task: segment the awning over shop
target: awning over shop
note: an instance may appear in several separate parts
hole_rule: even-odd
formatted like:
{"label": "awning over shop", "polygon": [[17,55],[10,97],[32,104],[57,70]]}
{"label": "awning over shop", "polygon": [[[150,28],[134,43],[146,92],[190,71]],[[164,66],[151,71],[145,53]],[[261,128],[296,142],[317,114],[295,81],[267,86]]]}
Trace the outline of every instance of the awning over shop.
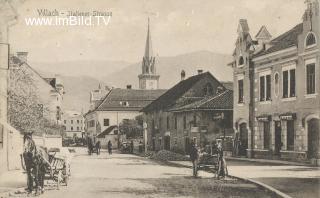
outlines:
{"label": "awning over shop", "polygon": [[281,120],[292,120],[296,119],[296,113],[284,113],[286,114],[282,114],[279,116]]}
{"label": "awning over shop", "polygon": [[256,119],[261,122],[267,122],[271,121],[271,117],[272,119],[271,115],[259,115],[261,116],[257,116]]}

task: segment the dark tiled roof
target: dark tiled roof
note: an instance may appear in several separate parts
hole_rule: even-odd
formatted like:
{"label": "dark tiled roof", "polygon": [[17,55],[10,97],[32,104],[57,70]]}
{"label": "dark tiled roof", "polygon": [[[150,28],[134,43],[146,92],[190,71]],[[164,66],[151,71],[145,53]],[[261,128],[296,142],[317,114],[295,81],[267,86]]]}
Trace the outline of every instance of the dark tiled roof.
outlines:
{"label": "dark tiled roof", "polygon": [[[103,100],[98,106],[95,110],[100,111],[139,111],[147,105],[153,101],[165,92],[167,90],[143,90],[129,89],[125,89],[115,88],[110,91]],[[127,105],[123,103],[128,103]]]}
{"label": "dark tiled roof", "polygon": [[106,135],[107,135],[115,129],[118,127],[115,125],[111,125],[113,126],[110,126],[102,132],[97,135],[96,137],[99,138],[104,138],[105,136]]}
{"label": "dark tiled roof", "polygon": [[233,90],[233,82],[229,81],[225,81],[227,82],[221,82],[225,88],[229,90]]}
{"label": "dark tiled roof", "polygon": [[254,57],[258,57],[263,55],[278,51],[294,46],[297,46],[298,40],[298,35],[302,33],[303,29],[303,25],[302,23],[295,26],[295,27],[281,35],[272,40],[271,43],[272,46],[266,50],[261,51],[258,53],[254,55]]}
{"label": "dark tiled roof", "polygon": [[[163,109],[168,107],[172,105],[188,91],[193,85],[206,76],[209,76],[215,79],[208,71],[204,73],[189,77],[188,79],[181,81],[173,87],[167,91],[156,100],[141,110],[144,112],[152,111],[158,109]],[[217,82],[219,82],[218,79]]]}
{"label": "dark tiled roof", "polygon": [[188,104],[184,106],[176,107],[171,108],[169,111],[175,111],[194,110],[232,110],[233,108],[233,91],[231,90],[227,90],[222,93],[218,95],[207,97],[204,98],[195,102]]}

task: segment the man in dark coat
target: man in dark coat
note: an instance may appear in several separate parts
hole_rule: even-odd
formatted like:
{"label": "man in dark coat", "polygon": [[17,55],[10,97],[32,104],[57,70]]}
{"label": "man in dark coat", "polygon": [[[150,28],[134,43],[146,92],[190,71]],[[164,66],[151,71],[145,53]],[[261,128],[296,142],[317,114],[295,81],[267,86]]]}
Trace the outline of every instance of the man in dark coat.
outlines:
{"label": "man in dark coat", "polygon": [[194,142],[191,144],[190,151],[190,160],[192,161],[193,167],[193,176],[196,177],[197,177],[197,173],[199,156],[198,150],[195,143]]}
{"label": "man in dark coat", "polygon": [[109,155],[113,154],[112,153],[112,144],[110,140],[109,139],[107,146]]}
{"label": "man in dark coat", "polygon": [[96,148],[97,155],[101,154],[100,153],[101,146],[100,141],[97,141],[95,146]]}

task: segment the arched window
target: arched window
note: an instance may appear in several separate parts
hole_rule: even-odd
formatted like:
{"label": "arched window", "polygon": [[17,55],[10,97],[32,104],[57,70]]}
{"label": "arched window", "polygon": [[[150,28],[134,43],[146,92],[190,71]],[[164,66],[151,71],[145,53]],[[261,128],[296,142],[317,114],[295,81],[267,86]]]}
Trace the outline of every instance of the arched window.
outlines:
{"label": "arched window", "polygon": [[239,58],[238,65],[240,66],[244,64],[244,60],[243,56],[240,56]]}
{"label": "arched window", "polygon": [[316,38],[314,34],[314,33],[311,32],[307,35],[306,40],[306,47],[312,46],[316,44]]}
{"label": "arched window", "polygon": [[274,91],[275,97],[278,97],[279,93],[279,74],[277,71],[274,75]]}

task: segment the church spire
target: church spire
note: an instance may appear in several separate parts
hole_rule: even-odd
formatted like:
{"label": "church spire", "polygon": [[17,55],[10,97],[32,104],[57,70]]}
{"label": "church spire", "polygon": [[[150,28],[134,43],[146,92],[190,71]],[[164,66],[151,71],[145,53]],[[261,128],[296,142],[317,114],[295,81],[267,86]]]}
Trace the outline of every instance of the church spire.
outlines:
{"label": "church spire", "polygon": [[144,57],[148,59],[152,57],[153,56],[152,47],[151,35],[150,30],[150,20],[148,17],[148,23],[147,36],[146,41],[145,52]]}

